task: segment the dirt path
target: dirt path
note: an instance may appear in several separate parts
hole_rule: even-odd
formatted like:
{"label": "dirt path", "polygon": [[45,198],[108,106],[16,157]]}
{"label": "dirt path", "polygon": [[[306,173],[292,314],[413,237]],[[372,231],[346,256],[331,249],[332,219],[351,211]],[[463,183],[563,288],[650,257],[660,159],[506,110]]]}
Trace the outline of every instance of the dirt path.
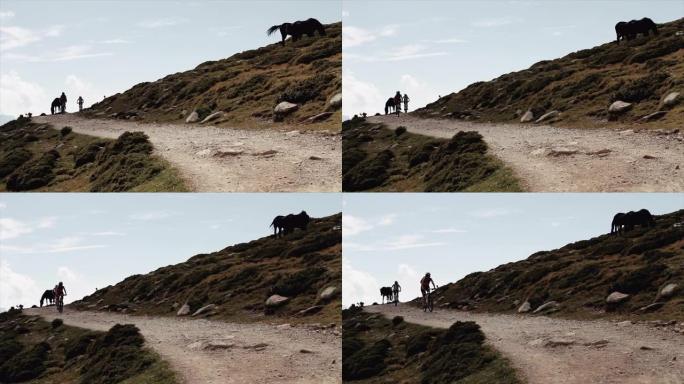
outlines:
{"label": "dirt path", "polygon": [[[409,322],[435,327],[447,328],[457,321],[475,321],[480,325],[490,344],[508,358],[516,369],[531,384],[684,384],[684,337],[671,331],[635,324],[625,325],[604,321],[577,321],[557,319],[541,316],[519,316],[496,314],[482,314],[440,309],[428,314],[415,307],[407,306],[378,305],[364,308],[367,312],[381,313],[390,318],[399,315]],[[568,342],[573,344],[561,345]]]}
{"label": "dirt path", "polygon": [[371,117],[368,121],[385,123],[392,129],[402,125],[412,132],[435,137],[450,138],[459,130],[476,130],[483,136],[493,154],[509,165],[530,192],[676,192],[684,190],[684,143],[682,133],[670,135],[659,135],[649,132],[620,131],[606,128],[594,129],[582,129],[562,128],[540,125],[521,125],[476,123],[439,119],[420,119],[410,115]]}
{"label": "dirt path", "polygon": [[338,134],[301,133],[294,131],[286,132],[267,129],[251,130],[223,128],[213,126],[142,123],[105,119],[85,119],[72,114],[34,117],[34,121],[51,123],[58,129],[64,126],[70,126],[79,133],[109,138],[115,138],[126,131],[143,131],[150,137],[156,152],[176,167],[192,189],[199,192],[334,192],[341,190],[341,140]]}
{"label": "dirt path", "polygon": [[[186,384],[276,383],[309,384],[321,384],[341,383],[341,337],[334,334],[332,330],[315,330],[297,327],[281,327],[263,324],[237,324],[214,321],[160,317],[132,316],[100,312],[79,312],[66,308],[62,318],[66,324],[105,332],[117,323],[135,324],[141,331],[148,345],[163,357]],[[48,308],[24,310],[29,314],[38,314],[49,320],[59,317],[52,306]],[[205,347],[207,342],[222,346],[214,349]]]}

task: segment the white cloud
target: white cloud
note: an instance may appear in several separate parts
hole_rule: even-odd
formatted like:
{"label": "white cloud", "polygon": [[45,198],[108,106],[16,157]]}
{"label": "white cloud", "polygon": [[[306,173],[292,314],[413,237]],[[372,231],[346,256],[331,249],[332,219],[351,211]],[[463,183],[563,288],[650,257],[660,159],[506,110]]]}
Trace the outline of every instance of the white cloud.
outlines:
{"label": "white cloud", "polygon": [[0,26],[0,51],[5,51],[25,46],[42,40],[47,37],[56,37],[60,36],[64,28],[63,26],[55,25],[43,30],[33,30],[26,28],[15,26]]}
{"label": "white cloud", "polygon": [[342,246],[346,249],[363,252],[390,251],[394,251],[418,248],[441,246],[446,245],[446,243],[439,241],[427,241],[423,235],[409,234],[369,244],[345,241]]}
{"label": "white cloud", "polygon": [[350,116],[365,112],[372,116],[376,111],[382,111],[386,99],[382,97],[379,89],[373,84],[359,79],[350,71],[343,71],[343,83],[342,83],[344,99],[343,108],[343,114]]}
{"label": "white cloud", "polygon": [[153,221],[166,219],[175,216],[176,214],[175,212],[167,211],[151,211],[149,212],[143,212],[135,214],[130,215],[129,217],[134,220],[145,221]]}
{"label": "white cloud", "polygon": [[16,238],[21,236],[32,232],[33,228],[27,224],[17,220],[10,218],[0,218],[0,240],[6,240]]}
{"label": "white cloud", "polygon": [[487,28],[498,27],[512,24],[522,22],[521,18],[505,17],[501,17],[497,18],[493,18],[481,19],[473,22],[472,25],[476,27]]}
{"label": "white cloud", "polygon": [[0,209],[5,209],[7,206],[7,204],[3,202],[0,202]]}
{"label": "white cloud", "polygon": [[92,294],[96,286],[83,275],[77,271],[66,266],[59,266],[56,272],[57,278],[62,281],[67,291],[67,296],[64,303],[68,303],[82,298],[87,295]]}
{"label": "white cloud", "polygon": [[111,231],[103,231],[101,232],[95,232],[89,233],[89,235],[94,236],[125,236],[125,233],[121,232]]}
{"label": "white cloud", "polygon": [[401,46],[382,52],[372,55],[366,54],[362,55],[350,53],[349,54],[345,53],[345,59],[366,62],[389,62],[409,60],[448,55],[448,53],[444,51],[430,51],[428,46],[421,44],[410,44]]}
{"label": "white cloud", "polygon": [[0,113],[15,116],[29,112],[31,112],[37,115],[42,111],[48,111],[51,99],[47,97],[46,93],[40,85],[23,80],[16,71],[10,71],[12,72],[0,74]]}
{"label": "white cloud", "polygon": [[505,216],[518,212],[519,211],[515,210],[504,208],[492,208],[488,209],[484,209],[475,211],[468,213],[472,216],[480,218],[491,218]]}
{"label": "white cloud", "polygon": [[466,233],[469,231],[463,229],[455,228],[451,227],[453,228],[446,228],[434,230],[429,231],[429,232],[439,234],[459,233]]}
{"label": "white cloud", "polygon": [[188,20],[184,18],[174,17],[164,18],[146,20],[142,21],[137,24],[139,27],[152,29],[175,26],[187,22]]}
{"label": "white cloud", "polygon": [[45,217],[38,220],[37,223],[36,227],[41,229],[50,228],[54,227],[55,223],[56,223],[57,219],[56,217]]}
{"label": "white cloud", "polygon": [[440,39],[432,41],[433,42],[439,44],[454,44],[467,43],[467,40],[466,40],[459,38],[449,38],[445,39]]}
{"label": "white cloud", "polygon": [[20,245],[0,244],[0,251],[8,253],[19,254],[35,254],[58,253],[70,252],[94,249],[104,248],[108,245],[96,244],[84,244],[84,238],[76,236],[70,236],[57,239],[53,242],[49,243],[34,244],[27,246]]}
{"label": "white cloud", "polygon": [[367,305],[378,300],[380,286],[375,278],[367,272],[354,268],[351,264],[348,259],[343,259],[342,277],[343,281],[342,294],[342,301],[344,306],[348,306],[354,303],[363,302]]}
{"label": "white cloud", "polygon": [[342,13],[342,17],[348,17],[350,15],[349,11],[343,10]]}
{"label": "white cloud", "polygon": [[6,20],[14,17],[15,15],[16,14],[12,11],[1,11],[0,14],[0,20]]}
{"label": "white cloud", "polygon": [[38,304],[42,291],[38,287],[35,281],[28,276],[14,271],[6,260],[0,260],[0,291],[0,307],[3,310],[9,309],[9,307],[21,304],[28,308],[34,304]]}
{"label": "white cloud", "polygon": [[381,37],[389,37],[394,36],[398,30],[398,25],[388,25],[379,29],[373,30],[369,30],[364,28],[352,26],[343,26],[343,48],[349,48],[359,46],[369,42],[371,42]]}
{"label": "white cloud", "polygon": [[387,214],[377,218],[371,219],[367,219],[349,214],[345,214],[343,217],[343,235],[347,237],[356,235],[362,232],[368,231],[378,226],[385,226],[393,224],[397,216],[396,214]]}

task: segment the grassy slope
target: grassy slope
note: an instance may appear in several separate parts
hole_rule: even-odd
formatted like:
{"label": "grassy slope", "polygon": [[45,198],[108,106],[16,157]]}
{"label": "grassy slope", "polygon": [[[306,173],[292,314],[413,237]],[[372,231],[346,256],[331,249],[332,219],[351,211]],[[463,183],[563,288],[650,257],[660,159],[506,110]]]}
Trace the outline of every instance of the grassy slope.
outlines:
{"label": "grassy slope", "polygon": [[472,133],[450,140],[433,138],[407,132],[398,135],[380,124],[371,124],[358,119],[343,123],[343,191],[429,191],[450,192],[454,191],[477,192],[512,192],[522,190],[511,170],[506,167],[497,159],[486,153],[486,145],[479,135]]}
{"label": "grassy slope", "polygon": [[[624,236],[606,234],[587,240],[575,242],[555,250],[538,252],[521,261],[505,264],[489,271],[473,273],[460,280],[437,289],[435,299],[436,306],[472,309],[482,311],[515,313],[518,306],[528,299],[533,309],[545,302],[555,300],[561,305],[555,315],[572,318],[624,318],[636,320],[667,319],[684,320],[684,296],[681,289],[684,285],[684,228],[672,225],[684,221],[684,209],[666,215],[656,216],[657,224],[655,228],[647,229],[638,227]],[[658,292],[667,283],[679,283],[680,293],[669,299],[657,299]],[[616,306],[609,306],[604,299],[615,290],[632,295],[628,301]],[[651,313],[644,313],[638,309],[656,301],[666,302],[663,307]]]}
{"label": "grassy slope", "polygon": [[[144,275],[134,275],[113,286],[106,287],[72,304],[80,309],[100,309],[112,305],[109,309],[143,314],[176,316],[179,305],[188,302],[193,312],[203,306],[210,304],[218,304],[218,310],[207,316],[213,319],[243,322],[265,321],[275,323],[340,323],[341,253],[341,214],[313,220],[307,231],[296,231],[284,238],[276,239],[271,236],[228,247],[218,252],[197,255],[182,263],[163,267]],[[266,311],[265,300],[275,293],[291,298],[290,302],[273,312]],[[319,292],[330,286],[338,287],[337,295],[329,301],[319,301]],[[297,316],[298,312],[316,305],[322,305],[320,312],[307,316]]]}
{"label": "grassy slope", "polygon": [[355,382],[372,384],[389,382],[407,384],[419,383],[430,384],[482,384],[487,383],[516,384],[521,382],[508,362],[489,346],[483,345],[484,335],[474,323],[457,323],[449,330],[436,329],[397,320],[396,324],[380,315],[366,313],[357,309],[343,310],[343,382]]}
{"label": "grassy slope", "polygon": [[[182,192],[187,190],[177,171],[170,166],[166,161],[148,153],[130,155],[127,162],[119,162],[121,156],[110,151],[117,141],[79,134],[72,132],[65,135],[47,125],[31,123],[27,120],[16,120],[0,127],[2,138],[0,145],[0,168],[8,170],[0,175],[0,191],[8,191],[7,183],[13,174],[21,175],[34,174],[34,178],[43,180],[38,187],[29,189],[33,191],[65,191],[72,192],[95,191]],[[46,163],[47,166],[37,169],[40,159],[53,149],[60,155],[54,163]],[[76,160],[86,154],[88,147],[92,149],[92,161],[76,166]],[[26,153],[25,157],[21,157],[18,153]],[[103,154],[98,159],[97,154]]]}
{"label": "grassy slope", "polygon": [[[197,110],[201,118],[215,111],[225,111],[228,125],[249,127],[262,126],[277,126],[294,123],[328,110],[335,113],[324,122],[307,125],[306,129],[327,129],[338,131],[342,110],[329,108],[327,101],[335,94],[341,91],[341,66],[342,62],[341,23],[326,25],[326,37],[304,38],[297,42],[287,41],[284,47],[276,43],[257,49],[242,52],[225,59],[202,63],[192,70],[172,74],[153,82],[141,83],[122,93],[111,96],[86,111],[87,115],[100,117],[118,113],[136,112],[142,121],[162,121],[182,123],[190,111]],[[273,123],[273,108],[281,101],[290,101],[300,105],[300,109],[284,119],[284,123]]]}
{"label": "grassy slope", "polygon": [[[18,313],[6,312],[0,315],[0,382],[6,382],[10,380],[9,374],[22,371],[27,372],[27,380],[20,381],[35,384],[62,383],[93,383],[100,384],[119,383],[138,384],[177,383],[175,375],[155,353],[141,346],[142,338],[138,333],[124,335],[121,328],[111,330],[107,333],[114,338],[114,344],[103,341],[107,334],[64,325],[56,327],[36,316],[25,316]],[[42,343],[47,343],[47,354],[38,353]],[[17,359],[10,358],[18,352]]]}
{"label": "grassy slope", "polygon": [[[463,90],[443,97],[416,113],[428,116],[443,116],[448,113],[459,115],[471,115],[483,121],[506,122],[518,123],[520,118],[516,113],[532,110],[537,118],[550,110],[559,110],[562,114],[558,124],[565,126],[591,127],[596,126],[620,126],[629,124],[643,116],[660,110],[660,101],[670,92],[677,91],[684,94],[684,38],[674,33],[684,30],[684,18],[660,25],[660,34],[656,37],[643,37],[618,45],[613,41],[593,48],[575,52],[558,59],[538,62],[528,69],[503,75],[490,81],[474,83]],[[684,103],[680,102],[660,120],[641,125],[647,127],[681,128],[684,121]],[[632,110],[613,121],[608,121],[608,107],[615,99],[634,103]]]}

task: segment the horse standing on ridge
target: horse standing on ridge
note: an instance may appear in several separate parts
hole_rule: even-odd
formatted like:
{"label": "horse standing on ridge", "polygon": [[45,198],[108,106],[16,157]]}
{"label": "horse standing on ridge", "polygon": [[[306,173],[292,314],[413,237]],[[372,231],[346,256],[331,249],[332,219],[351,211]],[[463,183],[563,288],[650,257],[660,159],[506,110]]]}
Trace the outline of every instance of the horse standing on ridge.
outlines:
{"label": "horse standing on ridge", "polygon": [[615,25],[615,29],[617,37],[617,44],[619,44],[621,40],[633,40],[638,34],[642,34],[645,36],[649,36],[651,31],[656,36],[658,33],[657,25],[649,18],[643,18],[640,20],[632,20],[628,22],[621,21]]}
{"label": "horse standing on ridge", "polygon": [[311,37],[315,36],[315,33],[318,32],[320,36],[325,36],[326,34],[324,26],[317,20],[312,18],[302,21],[297,21],[293,23],[284,23],[280,25],[274,25],[267,30],[267,35],[271,35],[279,29],[282,37],[281,44],[284,45],[287,35],[292,36],[292,41],[297,41],[304,35]]}
{"label": "horse standing on ridge", "polygon": [[45,300],[47,303],[45,304],[54,304],[55,298],[55,294],[53,290],[45,290],[45,291],[41,297],[40,302],[40,307],[44,306],[42,305]]}

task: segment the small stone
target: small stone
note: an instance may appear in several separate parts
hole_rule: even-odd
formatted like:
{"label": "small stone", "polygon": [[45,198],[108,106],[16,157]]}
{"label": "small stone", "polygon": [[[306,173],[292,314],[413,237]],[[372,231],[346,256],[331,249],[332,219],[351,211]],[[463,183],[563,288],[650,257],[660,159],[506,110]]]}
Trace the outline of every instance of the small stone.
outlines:
{"label": "small stone", "polygon": [[197,112],[196,111],[192,111],[187,117],[185,121],[187,123],[195,123],[199,121],[199,116]]}
{"label": "small stone", "polygon": [[329,105],[336,108],[341,106],[343,101],[342,93],[336,93],[329,101]]}
{"label": "small stone", "polygon": [[628,299],[630,296],[629,294],[625,294],[617,291],[613,291],[606,299],[606,302],[610,304],[614,304],[622,302]]}
{"label": "small stone", "polygon": [[186,302],[177,312],[177,316],[185,316],[189,314],[190,314],[190,307]]}
{"label": "small stone", "polygon": [[523,123],[530,122],[534,120],[534,116],[533,112],[528,110],[528,111],[525,112],[520,119],[520,122]]}
{"label": "small stone", "polygon": [[518,313],[526,313],[530,311],[532,309],[530,304],[529,301],[525,301],[518,309]]}
{"label": "small stone", "polygon": [[667,298],[672,296],[677,292],[678,288],[678,284],[673,283],[669,283],[662,288],[660,292],[660,296],[664,298]]}

